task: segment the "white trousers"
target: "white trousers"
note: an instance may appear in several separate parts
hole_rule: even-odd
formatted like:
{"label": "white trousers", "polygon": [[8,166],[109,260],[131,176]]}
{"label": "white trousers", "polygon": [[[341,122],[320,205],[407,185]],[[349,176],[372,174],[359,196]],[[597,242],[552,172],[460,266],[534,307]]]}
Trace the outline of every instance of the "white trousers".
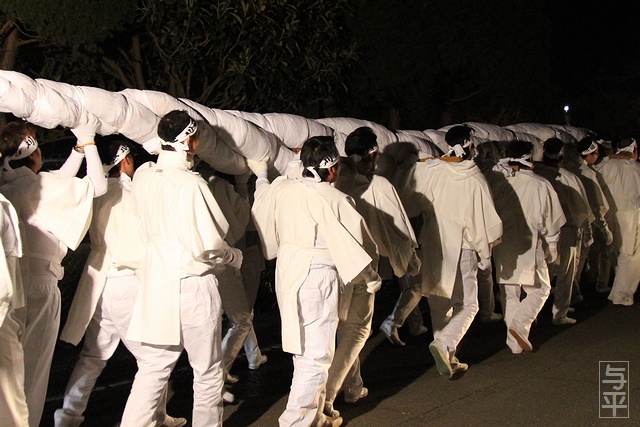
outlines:
{"label": "white trousers", "polygon": [[494,282],[492,274],[493,270],[491,264],[486,270],[477,269],[478,295],[478,301],[479,307],[478,316],[483,320],[489,320],[494,312],[495,308]]}
{"label": "white trousers", "polygon": [[21,324],[14,318],[15,311],[10,308],[0,328],[0,425],[8,427],[23,427],[28,425],[28,412],[24,388],[24,357],[23,348],[20,342]]}
{"label": "white trousers", "polygon": [[477,284],[477,255],[475,251],[467,249],[462,249],[460,254],[459,267],[451,298],[447,298],[433,295],[428,296],[434,337],[435,341],[448,350],[450,357],[454,355],[459,343],[469,328],[478,311]]}
{"label": "white trousers", "polygon": [[588,238],[585,234],[583,229],[581,241],[578,245],[576,249],[576,270],[575,275],[573,280],[572,295],[572,299],[577,296],[581,296],[582,294],[580,287],[580,283],[581,277],[587,263],[589,257],[590,247],[591,246],[587,246],[588,242]]}
{"label": "white trousers", "polygon": [[[136,358],[143,356],[139,354],[140,350],[144,351],[140,343],[129,341],[125,338],[131,317],[140,281],[136,275],[108,278],[102,295],[85,333],[83,349],[68,381],[63,402],[63,408],[56,411],[54,417],[55,427],[77,427],[85,420],[83,415],[96,382],[107,362],[115,352],[121,339]],[[154,419],[158,425],[163,424],[166,413],[165,404],[160,406]]]}
{"label": "white trousers", "polygon": [[[592,251],[596,254],[591,256],[597,259],[597,267],[598,271],[596,288],[605,288],[609,286],[611,272],[612,266],[616,265],[616,257],[614,247],[619,247],[620,243],[615,241],[616,234],[614,232],[614,242],[610,245],[606,245],[606,238],[602,232],[598,228],[594,228],[594,243],[589,250]],[[615,228],[611,223],[612,232]]]}
{"label": "white trousers", "polygon": [[218,289],[220,296],[223,310],[228,318],[230,325],[222,340],[223,367],[226,375],[229,372],[240,350],[242,349],[245,339],[252,328],[253,313],[248,304],[245,290],[240,272],[232,268],[228,268],[218,276]]}
{"label": "white trousers", "polygon": [[337,345],[334,357],[329,370],[325,401],[332,404],[338,392],[343,388],[347,396],[359,396],[362,390],[363,382],[360,372],[360,364],[359,355],[370,334],[374,308],[375,294],[367,291],[366,284],[349,284],[346,286],[352,286],[353,290],[346,320],[338,322],[337,337]]}
{"label": "white trousers", "polygon": [[264,259],[258,239],[258,243],[247,247],[243,251],[244,258],[241,269],[242,279],[246,295],[247,305],[251,311],[252,321],[250,330],[247,334],[243,345],[245,354],[249,365],[256,365],[262,358],[262,353],[260,349],[253,325],[253,310],[256,300],[261,277],[261,273],[264,268]]}
{"label": "white trousers", "polygon": [[[619,255],[612,288],[608,299],[616,304],[631,305],[634,303],[634,294],[638,288],[638,284],[640,280],[640,219],[635,224],[637,228],[629,227],[630,231],[622,236],[621,250]],[[640,217],[640,212],[635,214]]]}
{"label": "white trousers", "polygon": [[614,304],[632,305],[634,302],[634,295],[638,288],[638,284],[640,281],[640,251],[633,255],[621,253],[618,258],[618,266],[616,270],[612,288],[608,297]]}
{"label": "white trousers", "polygon": [[25,378],[24,390],[26,397],[29,414],[29,427],[39,427],[45,402],[52,359],[59,329],[61,305],[60,291],[57,285],[58,280],[52,275],[42,275],[40,276],[30,276],[25,287],[26,307],[16,310],[16,315],[23,326],[24,330],[22,342],[24,352]]}
{"label": "white trousers", "polygon": [[421,275],[414,277],[410,277],[407,273],[398,280],[400,290],[400,294],[392,312],[384,321],[399,329],[406,322],[411,330],[417,331],[425,323],[418,305],[422,298],[422,290]]}
{"label": "white trousers", "polygon": [[326,386],[329,368],[334,355],[336,331],[338,320],[338,308],[339,278],[336,270],[330,267],[312,268],[298,292],[298,306],[301,325],[302,354],[293,356],[294,372],[289,396],[286,408],[279,418],[279,426],[309,427],[320,415],[324,406],[324,391]]}
{"label": "white trousers", "polygon": [[253,325],[247,334],[247,335],[243,344],[244,351],[249,365],[256,366],[262,358],[262,352],[259,346],[256,334]]}
{"label": "white trousers", "polygon": [[577,266],[578,245],[582,242],[581,230],[574,227],[562,227],[558,244],[558,257],[556,262],[548,265],[550,279],[555,276],[556,280],[555,284],[554,301],[552,308],[552,314],[554,319],[559,319],[566,317],[571,302],[573,283],[575,277]]}
{"label": "white trousers", "polygon": [[145,427],[154,425],[154,417],[162,403],[165,390],[169,377],[183,349],[187,351],[190,364],[193,369],[194,381],[194,397],[192,426],[197,427],[221,426],[223,417],[223,404],[222,399],[223,377],[220,324],[221,320],[221,305],[215,275],[200,276],[181,279],[180,307],[181,325],[181,345],[166,346],[141,343],[135,350],[134,354],[138,360],[138,369],[121,423],[121,427]]}
{"label": "white trousers", "polygon": [[[534,285],[501,284],[500,287],[503,307],[505,307],[504,318],[507,327],[507,338],[506,342],[513,353],[521,353],[522,349],[515,339],[508,331],[511,327],[528,337],[533,322],[544,305],[550,293],[551,289],[548,270],[542,245],[538,244],[536,251],[536,272]],[[522,290],[526,291],[526,297],[521,301]]]}

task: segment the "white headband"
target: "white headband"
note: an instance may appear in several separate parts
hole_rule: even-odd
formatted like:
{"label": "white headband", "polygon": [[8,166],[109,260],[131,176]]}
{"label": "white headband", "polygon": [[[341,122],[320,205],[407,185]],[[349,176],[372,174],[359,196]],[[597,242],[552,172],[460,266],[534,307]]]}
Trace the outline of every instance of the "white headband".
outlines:
{"label": "white headband", "polygon": [[36,139],[29,135],[20,143],[16,152],[12,155],[4,159],[4,168],[10,171],[11,167],[9,165],[10,161],[23,159],[31,155],[38,147],[38,143]]}
{"label": "white headband", "polygon": [[106,174],[108,171],[117,165],[125,158],[130,154],[131,150],[127,145],[121,144],[118,148],[116,153],[114,157],[110,163],[104,166],[104,170]]}
{"label": "white headband", "polygon": [[592,141],[591,145],[585,150],[581,152],[581,155],[585,156],[594,152],[598,147],[598,146],[597,142],[593,141]]}
{"label": "white headband", "polygon": [[33,153],[38,147],[38,143],[36,139],[31,136],[27,136],[20,144],[17,150],[13,155],[8,158],[11,160],[19,160],[27,157]]}
{"label": "white headband", "polygon": [[[362,159],[362,158],[363,157],[358,154],[353,154],[349,156],[349,157],[353,159],[355,163],[359,163]],[[368,156],[379,151],[379,147],[377,144],[371,148],[367,153],[367,157]]]}
{"label": "white headband", "polygon": [[472,144],[472,141],[470,137],[469,139],[465,141],[463,145],[458,144],[451,146],[450,150],[443,156],[451,156],[451,154],[455,154],[455,156],[460,158],[464,157],[466,153],[464,149],[468,147]]}
{"label": "white headband", "polygon": [[557,153],[551,153],[545,150],[543,150],[544,156],[545,156],[550,159],[557,160],[561,158],[563,156],[564,152],[564,147]]}
{"label": "white headband", "polygon": [[333,166],[338,163],[339,159],[339,156],[334,156],[336,157],[330,156],[326,156],[328,157],[323,158],[319,165],[318,166],[319,169],[327,169]]}
{"label": "white headband", "polygon": [[633,143],[628,146],[623,148],[619,148],[616,152],[616,154],[622,153],[623,152],[627,152],[632,153],[637,146],[636,140],[632,139]]}
{"label": "white headband", "polygon": [[523,165],[528,167],[532,167],[533,163],[529,161],[531,158],[531,154],[526,154],[528,155],[525,155],[520,158],[501,158],[498,163],[507,164],[511,162],[519,163]]}
{"label": "white headband", "polygon": [[192,119],[191,118],[188,124],[175,138],[173,142],[175,143],[179,143],[183,142],[190,136],[194,134],[197,130],[197,123]]}
{"label": "white headband", "polygon": [[[332,156],[328,156],[323,159],[317,167],[319,169],[327,169],[337,164],[339,160],[339,156],[334,157]],[[320,182],[321,179],[314,166],[309,166],[305,168],[312,173],[316,182]]]}
{"label": "white headband", "polygon": [[173,141],[162,141],[161,144],[170,146],[174,148],[177,152],[183,152],[187,150],[187,148],[184,143],[189,137],[196,133],[198,127],[196,122],[191,118],[186,127],[175,137]]}

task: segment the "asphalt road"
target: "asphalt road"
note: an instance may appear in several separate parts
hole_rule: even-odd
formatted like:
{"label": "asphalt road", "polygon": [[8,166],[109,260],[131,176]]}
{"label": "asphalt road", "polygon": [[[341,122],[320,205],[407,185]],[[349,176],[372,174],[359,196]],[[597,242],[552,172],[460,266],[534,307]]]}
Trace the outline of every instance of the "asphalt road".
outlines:
{"label": "asphalt road", "polygon": [[[341,411],[347,426],[470,426],[503,425],[546,426],[640,425],[640,400],[634,400],[640,390],[640,381],[634,381],[636,369],[640,374],[640,304],[630,307],[611,306],[603,295],[597,294],[588,286],[584,289],[585,301],[576,309],[577,324],[570,326],[552,326],[549,301],[540,314],[531,334],[535,352],[513,355],[505,345],[506,328],[501,322],[486,324],[475,322],[460,346],[458,356],[461,361],[469,363],[471,369],[462,376],[449,381],[438,375],[428,348],[432,333],[412,338],[402,329],[399,334],[408,344],[404,347],[393,346],[377,333],[377,328],[393,307],[398,290],[392,283],[386,283],[377,296],[374,333],[364,349],[362,369],[369,396],[355,404],[346,404],[339,395],[334,407]],[[281,351],[279,344],[279,322],[277,311],[256,314],[256,330],[268,362],[257,371],[249,371],[243,355],[238,358],[233,370],[241,380],[231,387],[239,402],[225,407],[225,427],[276,426],[278,417],[285,407],[292,371],[291,357]],[[84,426],[116,426],[128,395],[135,369],[135,361],[121,348],[109,363],[91,398]],[[603,419],[599,415],[611,416],[611,409],[601,409],[601,392],[611,385],[601,384],[600,361],[629,361],[625,374],[629,418]],[[59,342],[54,359],[43,426],[53,426],[53,411],[61,405],[65,385],[78,353],[77,348]],[[192,376],[186,361],[182,359],[172,377],[174,395],[167,406],[169,414],[190,419]],[[428,327],[428,308],[424,299],[421,304]],[[626,415],[626,410],[618,410],[617,415]]]}

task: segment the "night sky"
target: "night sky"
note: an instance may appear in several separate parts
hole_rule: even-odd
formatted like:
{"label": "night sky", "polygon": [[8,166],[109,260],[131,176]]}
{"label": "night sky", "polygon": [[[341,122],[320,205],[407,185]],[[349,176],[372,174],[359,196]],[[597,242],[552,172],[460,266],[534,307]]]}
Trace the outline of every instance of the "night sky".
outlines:
{"label": "night sky", "polygon": [[640,104],[638,100],[640,85],[640,32],[638,27],[640,16],[638,2],[602,1],[552,0],[548,2],[548,12],[553,25],[554,66],[553,71],[560,101],[570,104],[572,124],[589,127],[593,126],[606,137],[622,137],[629,132],[637,138],[640,130]]}

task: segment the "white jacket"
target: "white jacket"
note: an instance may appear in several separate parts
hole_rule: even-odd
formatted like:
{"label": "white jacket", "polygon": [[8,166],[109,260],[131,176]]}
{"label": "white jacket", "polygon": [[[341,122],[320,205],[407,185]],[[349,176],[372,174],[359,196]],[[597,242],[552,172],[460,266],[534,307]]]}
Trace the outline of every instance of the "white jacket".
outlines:
{"label": "white jacket", "polygon": [[504,229],[501,244],[494,248],[494,260],[496,264],[496,278],[500,284],[534,285],[536,266],[536,252],[540,238],[544,238],[546,242],[557,242],[561,228],[566,221],[559,199],[554,189],[548,181],[530,170],[520,170],[511,176],[505,177],[503,181],[492,180],[492,190],[495,201],[495,206],[502,220]]}
{"label": "white jacket", "polygon": [[413,208],[419,207],[424,223],[418,240],[422,248],[423,257],[422,274],[422,290],[424,295],[435,295],[451,298],[457,273],[460,253],[462,248],[474,250],[482,258],[490,258],[491,248],[502,234],[502,223],[495,209],[487,181],[479,169],[473,161],[450,162],[436,159],[420,163],[416,163],[411,173],[407,175],[403,188],[413,190],[408,202],[413,204]]}
{"label": "white jacket", "polygon": [[91,243],[91,250],[79,281],[66,323],[59,338],[76,346],[80,342],[94,313],[108,277],[118,275],[126,275],[135,274],[135,270],[141,267],[144,248],[141,232],[141,227],[138,217],[134,214],[131,193],[128,187],[130,183],[129,177],[124,174],[119,178],[109,178],[107,194],[94,199],[93,216],[89,232]]}
{"label": "white jacket", "polygon": [[[356,211],[349,197],[325,182],[307,186],[304,179],[291,179],[279,177],[270,184],[261,185],[256,190],[252,213],[257,230],[260,236],[264,254],[267,259],[277,258],[276,273],[276,291],[282,322],[283,351],[301,355],[301,335],[298,308],[298,290],[305,280],[314,257],[321,257],[334,264],[341,280],[345,283],[350,282],[372,263],[372,259],[368,254],[377,251],[363,219]],[[326,247],[317,245],[319,235],[326,243]]]}
{"label": "white jacket", "polygon": [[146,248],[141,277],[142,281],[127,335],[127,339],[160,345],[179,345],[181,333],[180,312],[180,282],[182,278],[211,273],[229,247],[225,240],[229,225],[206,183],[199,175],[189,171],[190,165],[181,153],[170,151],[161,151],[157,164],[149,163],[139,168],[134,176],[132,190],[135,211],[140,217]]}

